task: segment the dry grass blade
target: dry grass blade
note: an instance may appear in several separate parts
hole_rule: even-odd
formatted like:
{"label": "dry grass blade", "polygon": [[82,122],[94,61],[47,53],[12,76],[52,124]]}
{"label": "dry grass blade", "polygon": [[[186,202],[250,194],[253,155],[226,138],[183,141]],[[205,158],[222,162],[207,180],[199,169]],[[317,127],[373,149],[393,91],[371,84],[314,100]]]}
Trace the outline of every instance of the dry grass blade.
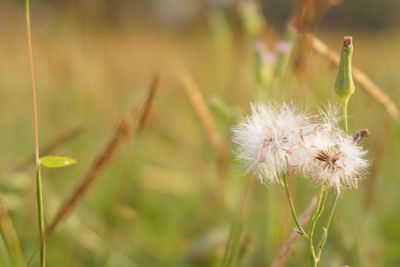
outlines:
{"label": "dry grass blade", "polygon": [[67,217],[82,199],[97,180],[103,170],[113,158],[118,150],[126,141],[134,136],[140,126],[140,123],[145,120],[146,112],[153,101],[155,94],[155,87],[151,86],[148,95],[143,104],[140,104],[138,108],[134,109],[126,118],[121,120],[121,121],[116,129],[115,133],[103,150],[94,161],[87,173],[72,193],[63,203],[53,219],[46,229],[46,236],[49,236],[54,230],[57,225],[66,217]]}
{"label": "dry grass blade", "polygon": [[144,110],[139,122],[139,129],[143,128],[146,124],[151,118],[153,112],[154,100],[156,94],[160,86],[161,78],[161,73],[157,73],[154,77],[150,87],[148,96],[144,105]]}
{"label": "dry grass blade", "polygon": [[[287,240],[284,244],[280,249],[278,255],[273,262],[271,266],[274,267],[278,267],[283,266],[286,260],[287,255],[289,252],[292,245],[298,236],[299,235],[297,231],[293,229]],[[303,228],[306,224],[307,224],[316,206],[317,200],[316,198],[313,198],[306,209],[305,210],[300,216],[300,222]]]}
{"label": "dry grass blade", "polygon": [[9,255],[14,266],[25,266],[25,263],[23,262],[23,258],[18,237],[14,228],[13,223],[3,202],[0,199],[0,233],[3,240],[6,246]]}
{"label": "dry grass blade", "polygon": [[[40,155],[46,155],[56,150],[61,146],[62,146],[75,138],[80,135],[85,131],[85,126],[83,125],[79,125],[69,130],[64,132],[57,136],[48,144],[43,148],[40,151]],[[25,168],[31,164],[34,163],[35,159],[35,155],[33,155],[17,166],[14,170],[20,170]]]}
{"label": "dry grass blade", "polygon": [[[382,89],[378,86],[363,72],[359,69],[353,65],[352,71],[354,80],[371,96],[379,103],[380,103],[387,112],[391,118],[395,120],[399,118],[399,111],[396,105],[389,96],[384,93]],[[318,38],[314,36],[310,36],[312,41],[311,43],[313,50],[319,54],[324,57],[330,62],[338,67],[340,58],[338,54],[330,48]]]}
{"label": "dry grass blade", "polygon": [[215,126],[213,122],[212,116],[208,106],[200,90],[193,79],[187,72],[181,71],[177,75],[179,81],[192,107],[195,114],[199,121],[207,140],[215,150],[218,156],[219,162],[220,192],[224,192],[225,184],[225,178],[227,170],[228,165],[229,155],[227,147]]}

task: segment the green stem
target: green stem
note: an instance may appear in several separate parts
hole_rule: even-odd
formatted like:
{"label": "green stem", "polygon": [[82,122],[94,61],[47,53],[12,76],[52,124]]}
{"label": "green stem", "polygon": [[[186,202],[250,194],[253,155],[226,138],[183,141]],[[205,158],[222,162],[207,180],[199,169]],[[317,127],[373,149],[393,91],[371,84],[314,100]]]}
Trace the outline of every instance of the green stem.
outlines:
{"label": "green stem", "polygon": [[302,227],[300,223],[296,212],[291,194],[289,188],[286,175],[283,175],[283,180],[286,193],[291,209],[292,216],[295,222],[298,232],[302,234],[305,238],[308,238],[308,236],[304,229]]}
{"label": "green stem", "polygon": [[46,267],[46,260],[45,253],[46,255],[45,244],[45,230],[44,219],[43,204],[42,183],[40,166],[39,143],[38,118],[37,97],[35,77],[33,58],[32,39],[31,29],[30,14],[30,0],[25,0],[25,13],[26,23],[27,39],[29,62],[29,66],[31,82],[32,96],[33,109],[34,121],[34,144],[35,150],[36,172],[36,180],[37,202],[38,217],[39,229],[40,251],[40,267]]}
{"label": "green stem", "polygon": [[322,214],[323,212],[327,194],[325,190],[324,191],[323,186],[321,186],[321,192],[320,190],[319,200],[318,204],[317,209],[312,219],[312,221],[310,229],[310,238],[312,239],[314,235],[315,228],[318,220]]}
{"label": "green stem", "polygon": [[324,233],[318,247],[318,252],[317,254],[319,259],[326,242],[330,225],[332,220],[333,216],[337,203],[339,196],[337,193],[333,202],[331,210],[329,216],[328,220],[324,228],[323,227]]}
{"label": "green stem", "polygon": [[345,133],[348,134],[348,115],[347,117],[348,104],[350,97],[345,97],[341,99],[342,103],[342,114],[344,123]]}
{"label": "green stem", "polygon": [[45,226],[44,219],[43,198],[42,187],[41,170],[40,165],[38,165],[37,168],[37,174],[36,178],[37,185],[36,183],[37,195],[38,219],[39,231],[40,251],[41,267],[45,267],[46,263],[45,258],[46,260],[46,256],[45,235]]}
{"label": "green stem", "polygon": [[312,219],[310,227],[309,236],[308,243],[309,241],[309,247],[313,262],[314,266],[317,266],[319,259],[320,258],[316,256],[314,245],[313,246],[314,233],[317,222],[323,212],[327,194],[327,192],[325,191],[323,186],[321,186],[319,195],[318,199],[317,208],[314,213]]}

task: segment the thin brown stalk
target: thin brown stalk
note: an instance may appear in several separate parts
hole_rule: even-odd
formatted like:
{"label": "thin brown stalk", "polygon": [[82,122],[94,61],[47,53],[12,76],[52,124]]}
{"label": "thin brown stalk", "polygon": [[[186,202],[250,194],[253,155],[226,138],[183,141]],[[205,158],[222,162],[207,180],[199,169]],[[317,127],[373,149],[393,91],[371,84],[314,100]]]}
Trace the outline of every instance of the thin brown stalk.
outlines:
{"label": "thin brown stalk", "polygon": [[3,240],[5,244],[13,266],[25,266],[25,263],[24,263],[19,241],[13,223],[5,206],[2,200],[0,200],[0,233]]}
{"label": "thin brown stalk", "polygon": [[[297,238],[299,235],[297,229],[293,229],[289,236],[287,240],[279,250],[279,252],[272,264],[271,267],[278,267],[283,266],[286,260],[288,254],[294,242]],[[317,199],[313,198],[305,210],[300,216],[299,220],[302,227],[304,228],[307,224],[315,208],[317,203]]]}
{"label": "thin brown stalk", "polygon": [[[371,96],[384,108],[391,118],[395,120],[399,118],[399,111],[396,105],[388,95],[384,93],[382,89],[371,80],[365,73],[355,66],[353,64],[352,71],[353,77],[356,82],[361,85],[361,88]],[[310,37],[312,42],[311,43],[313,50],[325,58],[331,63],[338,67],[340,59],[338,54],[330,48],[322,41],[316,37],[311,35]]]}
{"label": "thin brown stalk", "polygon": [[63,219],[67,217],[78,204],[86,195],[87,193],[93,186],[106,166],[109,164],[116,154],[119,149],[130,139],[134,137],[143,118],[146,110],[148,110],[148,106],[153,102],[149,99],[154,99],[154,90],[151,89],[143,104],[142,104],[131,113],[126,118],[121,120],[114,134],[103,150],[95,159],[87,173],[68,198],[63,203],[53,219],[46,229],[47,236],[49,236]]}
{"label": "thin brown stalk", "polygon": [[[62,146],[75,138],[80,135],[84,132],[86,127],[84,125],[80,125],[62,133],[57,136],[50,142],[44,147],[40,150],[40,154],[42,155],[46,155],[51,153],[58,149],[61,145]],[[29,166],[33,162],[35,162],[35,155],[33,155],[27,159],[16,167],[15,166],[14,170],[20,170],[25,168]]]}
{"label": "thin brown stalk", "polygon": [[217,154],[219,162],[219,176],[220,180],[219,189],[221,194],[223,195],[225,191],[225,180],[228,164],[229,159],[229,155],[227,147],[218,131],[213,122],[212,116],[208,106],[199,88],[191,76],[186,72],[182,71],[177,74],[177,77],[192,107],[194,112],[200,123],[202,129],[207,140],[210,144],[215,150]]}
{"label": "thin brown stalk", "polygon": [[36,83],[34,65],[33,57],[32,40],[31,28],[30,19],[30,9],[29,5],[30,1],[28,0],[26,2],[26,29],[27,37],[28,51],[29,67],[29,71],[31,80],[32,102],[33,106],[34,124],[34,137],[35,155],[36,165],[40,165],[39,146],[39,140],[38,121],[38,117],[37,96]]}
{"label": "thin brown stalk", "polygon": [[161,80],[161,71],[154,76],[151,85],[149,89],[149,93],[144,106],[145,108],[139,122],[139,129],[142,129],[149,120],[151,119],[154,107],[154,99],[156,94],[159,89]]}
{"label": "thin brown stalk", "polygon": [[[160,87],[161,77],[162,77],[161,72],[157,72],[154,76],[149,88],[147,89],[149,90],[147,98],[146,98],[144,106],[143,111],[140,118],[138,127],[138,131],[141,131],[151,119],[153,114],[153,109],[155,97]],[[124,177],[123,175],[120,183],[115,205],[117,205],[117,202],[121,200],[122,199],[127,188],[125,183],[128,176],[126,174]]]}

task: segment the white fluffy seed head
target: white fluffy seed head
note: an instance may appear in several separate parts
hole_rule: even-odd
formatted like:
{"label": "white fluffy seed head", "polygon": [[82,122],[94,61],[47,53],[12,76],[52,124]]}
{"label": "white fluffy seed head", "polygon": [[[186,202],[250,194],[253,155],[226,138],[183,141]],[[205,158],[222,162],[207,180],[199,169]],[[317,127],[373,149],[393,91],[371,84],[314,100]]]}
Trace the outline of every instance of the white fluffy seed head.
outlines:
{"label": "white fluffy seed head", "polygon": [[305,114],[297,112],[291,105],[283,105],[279,108],[273,105],[252,104],[250,115],[245,118],[238,126],[232,129],[234,142],[237,146],[238,157],[244,161],[247,167],[247,171],[252,173],[258,177],[262,182],[277,182],[281,174],[287,171],[292,162],[292,157],[301,147],[301,129],[305,128],[309,124],[310,118]]}
{"label": "white fluffy seed head", "polygon": [[335,190],[339,195],[343,187],[347,187],[356,188],[360,178],[364,177],[368,166],[368,161],[364,158],[367,152],[359,145],[354,141],[352,137],[344,133],[338,126],[341,119],[339,115],[339,107],[329,103],[324,109],[320,109],[321,118],[320,124],[316,124],[313,131],[305,139],[304,146],[308,153],[307,159],[303,166],[304,175],[309,178],[314,182],[325,186],[331,190]]}
{"label": "white fluffy seed head", "polygon": [[330,130],[323,130],[317,131],[307,137],[304,145],[309,153],[308,161],[304,164],[304,174],[310,178],[314,182],[325,186],[329,189],[332,189],[339,193],[343,187],[349,187],[356,188],[360,178],[364,177],[369,162],[364,157],[367,153],[362,147],[355,143],[351,137],[344,134],[341,130],[331,127]]}

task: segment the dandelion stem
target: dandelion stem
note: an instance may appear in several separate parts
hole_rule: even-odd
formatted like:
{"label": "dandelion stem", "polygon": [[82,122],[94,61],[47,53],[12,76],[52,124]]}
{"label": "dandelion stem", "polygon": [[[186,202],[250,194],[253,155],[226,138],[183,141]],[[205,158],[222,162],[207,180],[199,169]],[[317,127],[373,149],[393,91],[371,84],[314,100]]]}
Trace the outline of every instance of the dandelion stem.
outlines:
{"label": "dandelion stem", "polygon": [[40,266],[45,267],[46,263],[45,257],[46,251],[45,247],[44,214],[43,203],[42,184],[40,168],[39,142],[38,119],[37,97],[34,67],[33,60],[32,37],[31,33],[30,12],[30,0],[25,0],[25,16],[26,20],[27,40],[28,47],[29,65],[30,75],[31,79],[32,97],[33,106],[34,122],[34,143],[35,151],[36,173],[36,180],[37,202],[38,221],[39,227],[40,253]]}
{"label": "dandelion stem", "polygon": [[327,194],[326,191],[322,185],[321,187],[318,199],[317,208],[312,218],[312,220],[310,228],[310,236],[311,240],[313,237],[314,231],[318,220],[322,214],[322,212],[323,212]]}
{"label": "dandelion stem", "polygon": [[348,104],[350,97],[345,97],[341,99],[342,101],[342,114],[344,123],[345,133],[348,134],[348,115],[347,117]]}
{"label": "dandelion stem", "polygon": [[319,195],[318,199],[317,208],[314,213],[311,223],[309,233],[309,240],[308,238],[310,252],[311,254],[314,266],[318,266],[317,265],[319,261],[319,257],[316,255],[314,245],[313,243],[314,235],[315,228],[318,220],[322,214],[324,209],[325,204],[327,195],[327,191],[326,190],[325,191],[323,186],[321,186]]}
{"label": "dandelion stem", "polygon": [[317,255],[319,259],[326,242],[328,234],[328,232],[333,216],[337,203],[339,196],[340,195],[336,194],[332,206],[328,220],[324,228],[323,227],[324,233],[318,246],[318,251]]}
{"label": "dandelion stem", "polygon": [[306,232],[304,230],[299,221],[295,208],[291,194],[289,188],[286,175],[283,175],[283,180],[286,193],[291,209],[291,212],[297,228],[298,232],[304,236],[306,238],[308,238],[308,236]]}

